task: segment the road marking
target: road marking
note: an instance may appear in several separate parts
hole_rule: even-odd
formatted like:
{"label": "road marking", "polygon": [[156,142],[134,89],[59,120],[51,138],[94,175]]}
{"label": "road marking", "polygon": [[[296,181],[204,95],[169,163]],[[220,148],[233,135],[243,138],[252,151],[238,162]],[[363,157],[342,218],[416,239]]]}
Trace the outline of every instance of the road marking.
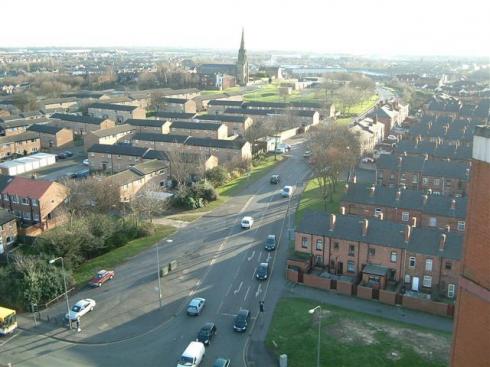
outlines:
{"label": "road marking", "polygon": [[224,299],[222,299],[219,306],[217,310],[217,313],[215,314],[219,315],[221,308],[222,308]]}
{"label": "road marking", "polygon": [[255,254],[255,250],[253,250],[252,254],[249,258],[248,256],[248,261],[251,261],[253,258]]}
{"label": "road marking", "polygon": [[247,297],[251,287],[250,285],[247,289],[244,299],[244,301],[245,301]]}
{"label": "road marking", "polygon": [[222,250],[223,247],[225,242],[222,242],[219,247],[219,250]]}
{"label": "road marking", "polygon": [[231,282],[230,284],[227,291],[225,295],[226,298],[231,290],[232,286]]}
{"label": "road marking", "polygon": [[267,257],[266,262],[270,262],[270,261],[272,257],[270,252],[269,252]]}
{"label": "road marking", "polygon": [[262,283],[259,283],[258,288],[256,294],[255,293],[256,298],[259,297],[259,296],[262,291],[261,287]]}
{"label": "road marking", "polygon": [[238,289],[234,290],[234,293],[235,295],[239,293],[243,284],[243,282],[244,281],[240,282]]}
{"label": "road marking", "polygon": [[21,331],[18,330],[16,333],[0,344],[0,346],[3,346],[9,342],[16,337],[20,335]]}
{"label": "road marking", "polygon": [[235,314],[225,313],[221,313],[221,315],[230,317],[234,317],[237,315]]}
{"label": "road marking", "polygon": [[239,213],[242,214],[240,213],[244,212],[253,199],[255,195],[252,195],[247,201],[245,205],[242,208]]}

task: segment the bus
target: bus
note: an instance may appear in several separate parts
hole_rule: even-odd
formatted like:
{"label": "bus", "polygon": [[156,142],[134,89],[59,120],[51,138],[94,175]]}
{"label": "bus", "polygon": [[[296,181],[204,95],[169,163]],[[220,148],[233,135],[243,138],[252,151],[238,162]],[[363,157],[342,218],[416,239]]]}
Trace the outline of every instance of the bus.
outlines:
{"label": "bus", "polygon": [[14,331],[17,327],[16,315],[16,311],[11,309],[0,307],[0,335],[6,335]]}

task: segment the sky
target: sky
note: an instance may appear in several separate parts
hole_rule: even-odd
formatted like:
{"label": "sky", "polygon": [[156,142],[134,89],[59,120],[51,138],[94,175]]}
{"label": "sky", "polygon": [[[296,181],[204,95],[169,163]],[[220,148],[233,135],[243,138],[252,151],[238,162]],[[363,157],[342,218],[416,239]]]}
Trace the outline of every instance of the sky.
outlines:
{"label": "sky", "polygon": [[0,47],[161,47],[206,48],[231,50],[238,49],[242,26],[245,30],[246,48],[251,51],[275,50],[364,55],[429,55],[490,56],[490,0],[304,0],[120,0],[18,0],[14,1],[2,1],[0,8],[2,15],[2,29],[0,33]]}

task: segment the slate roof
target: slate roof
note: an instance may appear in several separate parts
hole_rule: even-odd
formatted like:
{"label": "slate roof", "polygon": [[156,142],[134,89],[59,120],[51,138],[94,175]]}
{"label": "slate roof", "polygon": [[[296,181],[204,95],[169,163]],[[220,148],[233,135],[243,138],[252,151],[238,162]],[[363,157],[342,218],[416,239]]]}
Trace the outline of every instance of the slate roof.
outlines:
{"label": "slate roof", "polygon": [[187,139],[189,137],[181,135],[167,134],[150,133],[140,132],[142,133],[138,133],[134,134],[132,140],[151,141],[164,142],[175,143],[179,143],[183,144]]}
{"label": "slate roof", "polygon": [[132,146],[128,144],[116,144],[112,145],[104,144],[93,144],[86,152],[120,155],[141,157],[148,151],[148,148],[136,147]]}
{"label": "slate roof", "polygon": [[188,113],[172,112],[160,111],[155,113],[155,117],[172,120],[175,119],[190,119],[197,115],[194,113]]}
{"label": "slate roof", "polygon": [[58,127],[51,125],[37,124],[35,124],[30,126],[26,129],[29,131],[46,134],[55,135],[60,131],[64,129],[63,127]]}
{"label": "slate roof", "polygon": [[103,109],[119,111],[126,111],[130,112],[138,108],[137,106],[123,105],[114,104],[106,103],[94,103],[90,105],[89,104],[88,108],[92,108]]}
{"label": "slate roof", "polygon": [[137,164],[129,168],[132,171],[137,173],[141,175],[145,175],[162,170],[166,168],[167,168],[167,163],[160,160],[154,159],[156,160],[148,160],[148,161]]}
{"label": "slate roof", "polygon": [[88,124],[100,125],[101,122],[105,121],[105,119],[101,118],[94,117],[69,114],[58,113],[54,113],[51,117],[53,119],[58,119],[58,120],[74,122]]}
{"label": "slate roof", "polygon": [[[447,258],[456,260],[461,259],[462,255],[463,235],[456,232],[449,232],[447,233],[436,228],[411,228],[411,235],[409,241],[405,243],[404,234],[406,225],[385,220],[381,220],[373,218],[368,218],[368,228],[366,237],[362,235],[362,222],[364,218],[360,216],[348,215],[336,215],[336,221],[335,228],[330,231],[330,221],[329,214],[324,212],[307,212],[296,229],[296,233],[304,233],[346,240],[356,242],[360,242],[394,248],[406,249],[410,251],[432,256],[440,256]],[[442,251],[439,250],[439,243],[440,237],[444,232],[447,236],[446,245]]]}
{"label": "slate roof", "polygon": [[223,125],[219,123],[207,122],[193,122],[176,120],[171,123],[171,129],[175,128],[176,129],[202,130],[207,130],[216,131]]}
{"label": "slate roof", "polygon": [[12,214],[8,212],[8,210],[1,208],[0,211],[0,225],[2,225],[16,219],[16,217]]}
{"label": "slate roof", "polygon": [[240,150],[247,141],[239,140],[241,139],[229,140],[215,139],[195,137],[189,137],[185,143],[187,145],[199,146],[206,147],[213,147],[227,149],[231,149]]}
{"label": "slate roof", "polygon": [[224,100],[218,99],[213,99],[208,102],[208,106],[226,106],[241,107],[243,103],[243,101]]}
{"label": "slate roof", "polygon": [[[23,119],[18,120],[6,121],[0,124],[0,128],[7,129],[19,127],[29,126],[34,124],[39,121],[34,119],[27,120]],[[42,121],[49,121],[46,119],[42,119]]]}
{"label": "slate roof", "polygon": [[434,157],[443,159],[444,158],[448,158],[452,160],[470,160],[472,156],[472,148],[465,145],[461,145],[457,146],[453,144],[436,144],[435,142],[425,141],[416,142],[409,140],[401,140],[396,146],[394,151],[399,154],[403,153],[421,155],[427,154]]}
{"label": "slate roof", "polygon": [[117,125],[113,127],[105,129],[101,129],[91,132],[98,137],[104,137],[124,132],[133,131],[135,130],[135,127],[131,125],[127,124],[123,124],[121,125]]}
{"label": "slate roof", "polygon": [[161,128],[163,125],[167,122],[163,120],[147,119],[130,119],[126,120],[126,124],[128,124],[134,126],[155,127]]}
{"label": "slate roof", "polygon": [[39,135],[33,132],[25,132],[20,134],[10,136],[6,136],[0,137],[0,144],[4,144],[9,143],[22,141],[35,139],[39,139]]}
{"label": "slate roof", "polygon": [[247,120],[247,116],[235,115],[218,114],[216,115],[207,114],[205,115],[199,115],[194,119],[203,120],[219,121],[226,122],[232,122],[243,123]]}
{"label": "slate roof", "polygon": [[282,102],[270,102],[252,101],[248,101],[243,103],[243,107],[246,108],[252,107],[253,108],[261,107],[271,109],[283,109],[289,107],[288,103]]}
{"label": "slate roof", "polygon": [[176,104],[184,104],[189,101],[188,99],[180,98],[163,98],[162,100],[167,103]]}
{"label": "slate roof", "polygon": [[166,153],[165,152],[151,149],[149,149],[144,153],[143,158],[146,159],[151,159],[166,160],[168,161],[169,159]]}

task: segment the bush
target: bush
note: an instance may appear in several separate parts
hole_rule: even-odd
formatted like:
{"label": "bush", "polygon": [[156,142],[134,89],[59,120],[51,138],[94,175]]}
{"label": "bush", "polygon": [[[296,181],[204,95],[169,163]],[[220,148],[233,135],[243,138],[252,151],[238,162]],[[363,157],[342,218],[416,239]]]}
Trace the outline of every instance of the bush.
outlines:
{"label": "bush", "polygon": [[223,167],[217,166],[205,172],[205,178],[210,181],[213,185],[215,187],[221,186],[225,184],[229,177],[229,175],[227,171]]}
{"label": "bush", "polygon": [[196,183],[189,187],[185,187],[180,189],[170,200],[171,205],[178,208],[189,209],[195,209],[203,207],[210,201],[214,201],[218,199],[218,194],[214,187],[208,183]]}

